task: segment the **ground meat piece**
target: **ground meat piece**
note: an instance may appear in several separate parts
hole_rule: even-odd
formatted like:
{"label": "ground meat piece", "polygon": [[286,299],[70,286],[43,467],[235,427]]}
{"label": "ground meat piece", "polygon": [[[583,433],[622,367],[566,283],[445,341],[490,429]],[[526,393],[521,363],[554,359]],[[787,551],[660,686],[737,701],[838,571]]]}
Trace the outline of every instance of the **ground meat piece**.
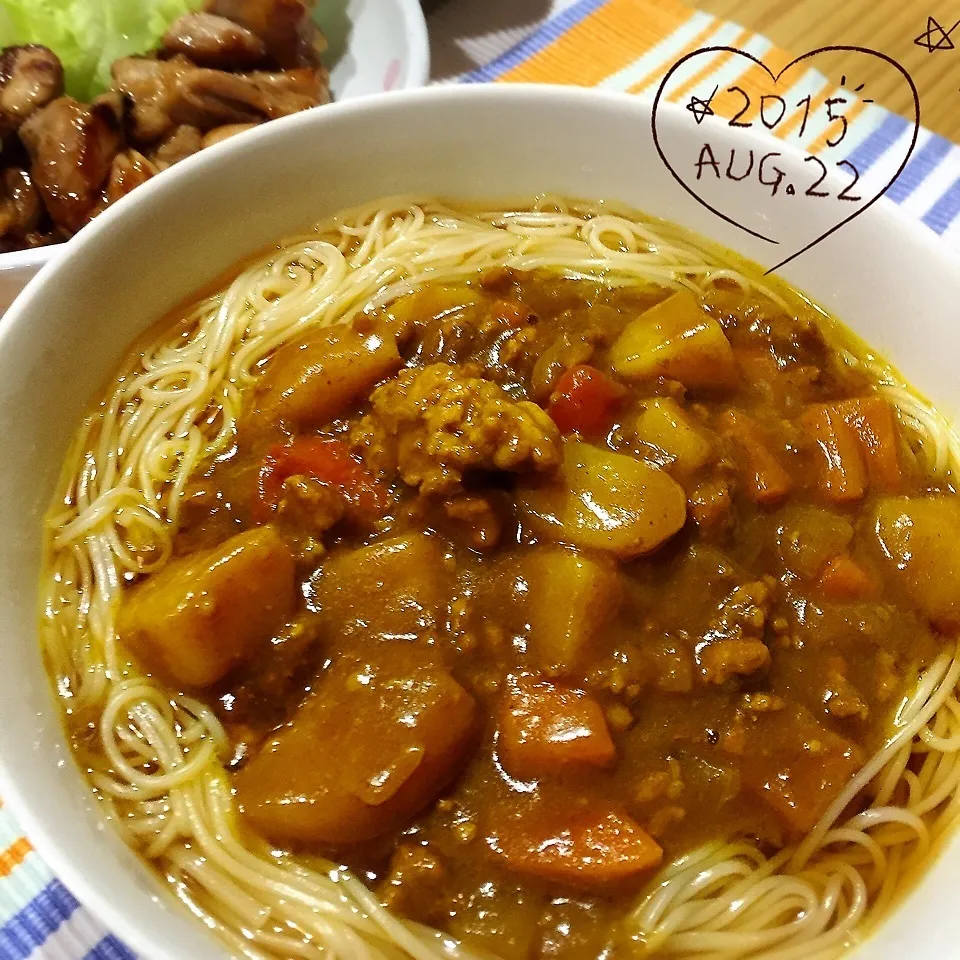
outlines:
{"label": "ground meat piece", "polygon": [[608,724],[611,729],[619,732],[623,732],[631,727],[635,721],[635,717],[627,707],[619,703],[614,703],[607,707],[604,712]]}
{"label": "ground meat piece", "polygon": [[685,786],[681,773],[680,765],[676,758],[670,757],[667,761],[667,769],[653,772],[645,776],[637,786],[634,795],[635,802],[639,804],[645,804],[664,799],[675,801],[683,794]]}
{"label": "ground meat piece", "polygon": [[444,510],[447,517],[454,522],[463,533],[469,545],[479,550],[491,549],[498,544],[502,531],[502,522],[498,513],[488,498],[481,496],[459,496],[445,503]]}
{"label": "ground meat piece", "polygon": [[736,586],[721,604],[718,612],[697,649],[697,660],[702,676],[708,683],[722,684],[735,675],[748,675],[770,664],[770,653],[762,639],[772,600],[770,586],[763,580]]}
{"label": "ground meat piece", "polygon": [[753,694],[744,694],[741,700],[741,709],[749,713],[762,713],[775,712],[783,709],[786,705],[784,699],[774,694],[762,693],[757,693]]}
{"label": "ground meat piece", "polygon": [[646,824],[646,829],[654,838],[662,840],[672,826],[684,820],[686,815],[685,809],[677,805],[670,805],[659,810],[650,817]]}
{"label": "ground meat piece", "polygon": [[655,685],[659,690],[670,693],[688,693],[693,689],[695,668],[693,655],[683,642],[668,637],[662,648],[650,652],[654,660],[656,672]]}
{"label": "ground meat piece", "polygon": [[423,494],[444,494],[458,492],[464,473],[470,469],[549,472],[558,466],[560,459],[560,439],[557,427],[544,411],[531,402],[513,400],[500,386],[479,377],[468,376],[462,369],[440,362],[421,369],[408,369],[375,390],[372,396],[373,409],[354,430],[351,437],[355,449],[365,455],[369,453],[379,469],[397,468],[406,483],[420,488]]}
{"label": "ground meat piece", "polygon": [[724,480],[718,478],[705,481],[697,486],[690,497],[689,506],[690,513],[699,528],[709,531],[723,530],[728,527],[732,519],[732,505],[728,483]]}
{"label": "ground meat piece", "polygon": [[722,640],[707,645],[697,656],[703,678],[709,683],[720,685],[736,675],[748,675],[769,665],[771,657],[768,649],[760,640]]}
{"label": "ground meat piece", "polygon": [[710,626],[705,639],[709,642],[721,639],[737,639],[762,636],[772,601],[770,585],[764,579],[736,586],[721,603],[718,614]]}
{"label": "ground meat piece", "polygon": [[887,701],[895,694],[899,687],[899,676],[895,668],[896,663],[895,659],[889,652],[880,650],[877,656],[875,668],[875,694],[882,701]]}
{"label": "ground meat piece", "polygon": [[828,711],[832,716],[842,719],[853,717],[864,719],[868,716],[869,708],[859,695],[856,689],[846,676],[846,665],[841,657],[831,657],[827,674],[827,685],[822,696],[822,701]]}
{"label": "ground meat piece", "polygon": [[319,537],[343,517],[346,505],[343,496],[333,488],[312,477],[301,475],[294,475],[286,479],[283,484],[283,490],[278,508],[281,518],[298,531],[305,531],[313,537]]}
{"label": "ground meat piece", "polygon": [[430,922],[439,919],[445,899],[445,889],[448,873],[440,857],[425,847],[402,843],[396,848],[390,861],[389,870],[379,888],[380,899],[386,907],[396,914],[423,922]]}

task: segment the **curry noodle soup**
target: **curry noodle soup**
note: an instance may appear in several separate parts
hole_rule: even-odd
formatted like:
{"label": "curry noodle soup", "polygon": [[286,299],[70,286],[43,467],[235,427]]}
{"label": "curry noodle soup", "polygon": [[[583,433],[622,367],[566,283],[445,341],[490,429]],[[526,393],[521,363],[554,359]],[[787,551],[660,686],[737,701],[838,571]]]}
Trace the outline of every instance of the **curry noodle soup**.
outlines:
{"label": "curry noodle soup", "polygon": [[238,957],[440,958],[835,957],[864,938],[933,855],[958,813],[960,500],[952,487],[958,442],[944,421],[836,322],[776,278],[673,227],[609,206],[551,199],[488,211],[405,196],[350,210],[271,250],[146,333],[80,428],[48,520],[41,634],[79,762],[114,826]]}

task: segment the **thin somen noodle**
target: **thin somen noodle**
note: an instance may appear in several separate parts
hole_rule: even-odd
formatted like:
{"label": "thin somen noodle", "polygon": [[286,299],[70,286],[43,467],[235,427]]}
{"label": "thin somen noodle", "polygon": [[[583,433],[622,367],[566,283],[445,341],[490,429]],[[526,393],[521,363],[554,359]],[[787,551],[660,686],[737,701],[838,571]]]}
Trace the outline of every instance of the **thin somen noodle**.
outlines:
{"label": "thin somen noodle", "polygon": [[[84,770],[113,823],[193,912],[240,957],[430,958],[480,956],[449,935],[391,915],[356,875],[329,860],[275,849],[240,821],[228,771],[230,740],[213,710],[194,697],[176,693],[136,664],[116,636],[116,615],[124,591],[134,578],[163,569],[171,555],[187,481],[204,466],[233,450],[246,389],[257,381],[261,365],[277,348],[319,328],[375,312],[428,283],[466,281],[493,266],[535,271],[616,288],[670,288],[701,293],[719,285],[734,286],[787,311],[800,297],[774,280],[767,284],[739,270],[737,263],[673,228],[616,209],[547,198],[528,209],[455,208],[420,198],[398,197],[343,212],[249,263],[229,285],[192,307],[173,328],[154,329],[141,342],[75,438],[46,527],[47,566],[43,582],[43,646]],[[722,958],[750,956],[795,960],[834,957],[869,933],[935,854],[960,815],[960,653],[951,646],[922,670],[894,714],[888,737],[803,839],[770,856],[744,840],[712,841],[666,865],[649,881],[624,925],[630,954]],[[846,364],[869,371],[897,411],[901,427],[930,476],[948,484],[960,459],[960,442],[940,416],[874,357],[845,350]],[[336,762],[318,751],[317,764]]]}

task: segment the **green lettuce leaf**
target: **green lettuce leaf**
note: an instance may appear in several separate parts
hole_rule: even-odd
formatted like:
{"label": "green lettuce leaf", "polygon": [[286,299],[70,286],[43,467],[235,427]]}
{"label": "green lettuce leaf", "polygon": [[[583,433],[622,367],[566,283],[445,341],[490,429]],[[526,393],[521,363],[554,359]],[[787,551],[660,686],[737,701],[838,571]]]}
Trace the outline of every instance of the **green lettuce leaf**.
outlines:
{"label": "green lettuce leaf", "polygon": [[65,70],[67,93],[87,102],[111,86],[110,67],[114,60],[129,55],[149,52],[156,47],[169,24],[183,13],[200,7],[204,0],[0,0],[0,47],[16,44],[37,43],[47,46],[60,58]]}

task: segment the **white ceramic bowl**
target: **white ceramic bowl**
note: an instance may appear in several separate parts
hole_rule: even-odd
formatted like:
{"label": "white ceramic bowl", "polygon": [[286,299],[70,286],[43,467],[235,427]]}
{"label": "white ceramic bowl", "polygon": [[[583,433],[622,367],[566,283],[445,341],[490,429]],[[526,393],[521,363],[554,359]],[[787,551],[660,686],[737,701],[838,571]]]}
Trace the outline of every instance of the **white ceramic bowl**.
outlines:
{"label": "white ceramic bowl", "polygon": [[[315,10],[315,18],[328,40],[329,48],[324,58],[331,67],[331,89],[336,101],[396,90],[412,89],[425,85],[429,78],[429,48],[426,24],[419,0],[333,0],[319,4]],[[0,254],[0,315],[44,264],[57,256],[63,244],[38,249]]]}
{"label": "white ceramic bowl", "polygon": [[[617,199],[682,224],[763,261],[772,258],[764,245],[711,214],[681,189],[659,161],[651,139],[649,104],[635,98],[576,89],[507,86],[445,87],[347,102],[286,119],[190,159],[107,211],[34,280],[0,323],[0,432],[8,452],[0,477],[0,664],[0,789],[38,849],[71,889],[135,950],[151,960],[223,958],[222,949],[159,889],[146,869],[97,816],[84,781],[72,762],[37,647],[37,610],[41,521],[68,441],[94,394],[134,338],[156,317],[245,256],[341,207],[400,192],[480,199],[531,197],[547,190],[582,197]],[[909,379],[948,412],[960,409],[960,378],[955,374],[960,332],[953,320],[960,297],[960,265],[931,233],[901,217],[892,205],[880,203],[792,264],[786,275],[896,361]],[[858,956],[860,960],[955,956],[960,937],[960,913],[953,904],[960,885],[960,847],[955,841]],[[679,109],[663,115],[663,132],[692,151],[702,136]],[[729,191],[732,212],[753,228],[770,227],[751,194]],[[798,237],[817,225],[820,206],[798,206],[781,229]],[[792,175],[802,169],[801,157],[784,149],[781,165]]]}

